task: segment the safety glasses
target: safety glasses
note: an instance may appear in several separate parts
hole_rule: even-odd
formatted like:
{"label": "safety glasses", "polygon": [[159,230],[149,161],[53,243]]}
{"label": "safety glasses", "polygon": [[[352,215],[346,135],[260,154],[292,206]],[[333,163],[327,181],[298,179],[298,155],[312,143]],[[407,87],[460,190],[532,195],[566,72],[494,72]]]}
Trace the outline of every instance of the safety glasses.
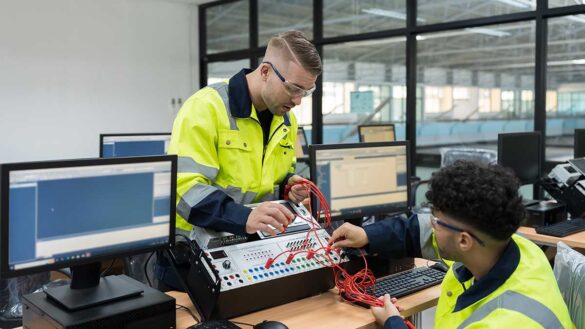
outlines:
{"label": "safety glasses", "polygon": [[312,95],[316,88],[316,86],[314,86],[310,89],[306,90],[286,80],[284,77],[276,68],[271,62],[265,61],[261,63],[264,63],[269,64],[282,82],[288,95],[292,97],[299,97],[297,96],[306,97]]}

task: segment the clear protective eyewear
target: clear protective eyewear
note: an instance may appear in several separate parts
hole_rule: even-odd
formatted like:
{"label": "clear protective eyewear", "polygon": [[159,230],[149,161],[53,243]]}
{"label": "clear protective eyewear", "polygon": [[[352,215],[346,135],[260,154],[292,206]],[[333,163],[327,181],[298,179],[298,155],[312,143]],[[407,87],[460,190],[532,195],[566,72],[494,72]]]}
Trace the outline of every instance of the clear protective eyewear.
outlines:
{"label": "clear protective eyewear", "polygon": [[453,231],[460,232],[465,232],[469,234],[472,238],[476,239],[481,246],[485,246],[485,243],[475,235],[474,234],[470,232],[453,225],[449,224],[446,223],[442,221],[432,213],[431,213],[430,217],[432,226],[435,227],[438,225],[442,226]]}
{"label": "clear protective eyewear", "polygon": [[306,90],[286,80],[284,77],[276,68],[271,62],[265,61],[261,63],[269,64],[282,82],[288,95],[292,97],[299,97],[297,96],[306,97],[312,95],[316,88],[314,85],[311,89]]}

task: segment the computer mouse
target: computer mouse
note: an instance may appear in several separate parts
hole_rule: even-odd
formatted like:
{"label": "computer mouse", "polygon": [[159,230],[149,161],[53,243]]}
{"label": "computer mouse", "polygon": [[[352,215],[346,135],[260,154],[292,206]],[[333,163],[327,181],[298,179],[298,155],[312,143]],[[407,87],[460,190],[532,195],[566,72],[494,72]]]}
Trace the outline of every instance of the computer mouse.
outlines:
{"label": "computer mouse", "polygon": [[441,262],[437,262],[428,267],[447,273],[446,272],[448,271],[448,266],[445,264]]}
{"label": "computer mouse", "polygon": [[266,321],[266,320],[253,326],[253,329],[288,329],[288,327],[282,323],[277,321]]}

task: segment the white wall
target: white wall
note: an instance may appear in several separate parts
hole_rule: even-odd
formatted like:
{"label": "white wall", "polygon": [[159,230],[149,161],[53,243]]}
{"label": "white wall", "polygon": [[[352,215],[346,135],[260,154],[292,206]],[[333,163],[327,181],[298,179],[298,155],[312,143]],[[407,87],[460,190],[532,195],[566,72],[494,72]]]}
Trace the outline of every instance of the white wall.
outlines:
{"label": "white wall", "polygon": [[0,4],[0,163],[99,156],[99,133],[136,132],[169,132],[178,106],[171,108],[171,98],[188,98],[198,86],[197,8],[194,4],[160,0],[1,0]]}

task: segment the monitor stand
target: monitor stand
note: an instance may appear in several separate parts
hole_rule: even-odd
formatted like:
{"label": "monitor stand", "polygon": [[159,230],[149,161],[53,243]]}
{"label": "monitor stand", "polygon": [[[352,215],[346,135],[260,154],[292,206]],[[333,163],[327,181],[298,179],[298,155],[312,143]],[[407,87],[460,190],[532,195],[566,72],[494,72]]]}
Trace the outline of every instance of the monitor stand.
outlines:
{"label": "monitor stand", "polygon": [[134,297],[142,294],[144,290],[135,285],[131,284],[117,276],[110,276],[101,278],[101,263],[98,262],[85,265],[71,267],[72,277],[70,286],[63,286],[47,289],[46,294],[48,298],[70,311],[74,311],[91,307],[93,306],[107,303],[125,298]]}

